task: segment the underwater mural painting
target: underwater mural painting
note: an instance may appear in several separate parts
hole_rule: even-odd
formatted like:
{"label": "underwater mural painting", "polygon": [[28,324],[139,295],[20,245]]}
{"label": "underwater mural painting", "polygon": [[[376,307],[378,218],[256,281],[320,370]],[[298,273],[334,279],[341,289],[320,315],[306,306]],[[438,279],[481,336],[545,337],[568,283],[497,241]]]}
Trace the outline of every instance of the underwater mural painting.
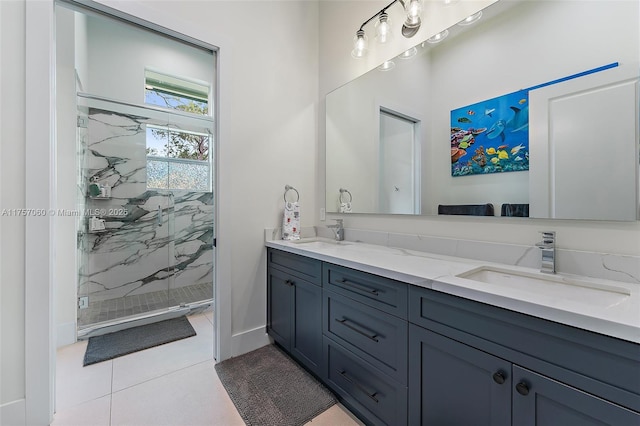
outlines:
{"label": "underwater mural painting", "polygon": [[460,176],[529,170],[529,135],[528,130],[529,120],[528,89],[515,92],[456,109],[451,111],[451,170],[452,176]]}

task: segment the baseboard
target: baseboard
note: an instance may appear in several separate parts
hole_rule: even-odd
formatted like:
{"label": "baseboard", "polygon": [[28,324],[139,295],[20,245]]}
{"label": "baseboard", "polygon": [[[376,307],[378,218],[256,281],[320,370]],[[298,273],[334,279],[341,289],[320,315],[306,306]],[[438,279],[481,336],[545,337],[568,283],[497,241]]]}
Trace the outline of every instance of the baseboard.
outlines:
{"label": "baseboard", "polygon": [[74,322],[70,322],[58,324],[57,329],[56,344],[58,348],[75,343],[76,341],[76,325],[75,320]]}
{"label": "baseboard", "polygon": [[26,423],[26,399],[20,399],[15,401],[0,405],[0,425],[7,426],[24,426]]}
{"label": "baseboard", "polygon": [[265,325],[257,328],[233,335],[231,342],[231,356],[233,357],[241,355],[245,353],[250,352],[271,343],[271,342],[266,332]]}

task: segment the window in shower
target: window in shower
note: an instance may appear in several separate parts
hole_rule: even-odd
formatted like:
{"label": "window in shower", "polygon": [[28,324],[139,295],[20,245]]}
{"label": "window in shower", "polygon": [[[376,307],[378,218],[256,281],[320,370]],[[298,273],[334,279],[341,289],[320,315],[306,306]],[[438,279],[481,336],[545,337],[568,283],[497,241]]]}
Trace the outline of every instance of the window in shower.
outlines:
{"label": "window in shower", "polygon": [[199,115],[210,115],[209,108],[209,85],[184,78],[174,76],[147,69],[145,69],[145,104],[186,112]]}
{"label": "window in shower", "polygon": [[201,191],[207,192],[211,191],[211,171],[210,148],[211,137],[210,133],[205,133],[152,125],[147,124],[146,128],[147,176],[147,188]]}
{"label": "window in shower", "polygon": [[[181,129],[170,126],[161,126],[146,124],[147,188],[201,191],[209,192],[211,188],[211,167],[210,152],[211,134]],[[209,116],[209,84],[145,69],[145,103],[156,106],[202,116]]]}

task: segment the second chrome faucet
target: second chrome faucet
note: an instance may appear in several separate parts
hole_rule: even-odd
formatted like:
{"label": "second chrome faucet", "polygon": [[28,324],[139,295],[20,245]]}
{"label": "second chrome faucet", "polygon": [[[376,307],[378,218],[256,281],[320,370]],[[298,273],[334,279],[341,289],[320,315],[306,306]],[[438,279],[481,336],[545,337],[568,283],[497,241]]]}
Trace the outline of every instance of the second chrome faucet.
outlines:
{"label": "second chrome faucet", "polygon": [[536,246],[540,248],[542,253],[541,272],[554,274],[556,272],[555,263],[555,231],[541,231],[542,236],[543,238],[541,242],[536,243]]}
{"label": "second chrome faucet", "polygon": [[337,241],[343,241],[344,239],[344,234],[343,219],[335,219],[336,223],[336,224],[331,225],[327,225],[327,228],[331,229],[334,233],[336,242]]}

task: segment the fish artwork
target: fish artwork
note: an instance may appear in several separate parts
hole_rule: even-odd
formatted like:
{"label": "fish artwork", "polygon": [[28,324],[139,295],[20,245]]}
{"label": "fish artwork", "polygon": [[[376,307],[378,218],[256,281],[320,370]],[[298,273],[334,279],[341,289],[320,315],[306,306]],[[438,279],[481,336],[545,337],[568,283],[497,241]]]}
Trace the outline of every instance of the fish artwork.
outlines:
{"label": "fish artwork", "polygon": [[519,144],[519,145],[511,149],[511,151],[510,151],[512,155],[516,155],[519,151],[525,148],[526,147],[522,144]]}
{"label": "fish artwork", "polygon": [[452,109],[450,115],[451,175],[455,177],[524,171],[529,170],[529,93],[527,89],[501,95],[494,98]]}

